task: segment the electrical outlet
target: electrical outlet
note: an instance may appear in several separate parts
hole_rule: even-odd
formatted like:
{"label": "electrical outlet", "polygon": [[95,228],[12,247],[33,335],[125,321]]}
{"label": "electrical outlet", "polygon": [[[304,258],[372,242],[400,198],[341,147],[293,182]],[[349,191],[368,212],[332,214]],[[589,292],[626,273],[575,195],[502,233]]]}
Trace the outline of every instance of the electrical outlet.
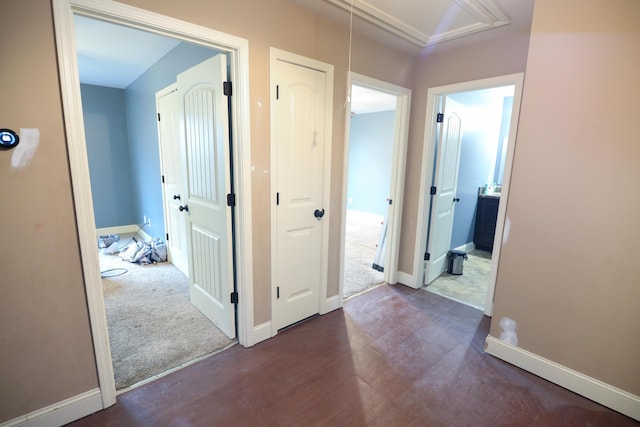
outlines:
{"label": "electrical outlet", "polygon": [[150,217],[147,221],[148,226],[151,227],[151,222]]}
{"label": "electrical outlet", "polygon": [[146,225],[147,223],[147,219],[146,215],[143,215],[143,224]]}

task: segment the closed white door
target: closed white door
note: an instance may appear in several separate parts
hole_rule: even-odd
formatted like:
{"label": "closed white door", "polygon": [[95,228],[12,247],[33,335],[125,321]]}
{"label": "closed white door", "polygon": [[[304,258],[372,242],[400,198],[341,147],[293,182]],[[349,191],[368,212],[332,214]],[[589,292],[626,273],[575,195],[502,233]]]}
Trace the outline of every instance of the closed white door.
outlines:
{"label": "closed white door", "polygon": [[182,204],[182,199],[186,197],[186,160],[184,138],[181,138],[182,121],[179,96],[176,85],[173,85],[157,97],[157,105],[159,125],[159,137],[162,166],[163,191],[167,239],[167,253],[169,262],[173,264],[184,274],[188,277],[188,246],[186,218],[178,209]]}
{"label": "closed white door", "polygon": [[272,69],[274,82],[276,86],[275,97],[272,101],[274,118],[272,122],[275,163],[277,205],[275,211],[275,248],[273,268],[275,269],[276,291],[273,316],[273,322],[278,329],[318,313],[320,308],[323,247],[323,227],[327,227],[327,213],[323,205],[324,159],[325,146],[328,137],[325,133],[325,117],[327,74],[323,72],[277,59]]}
{"label": "closed white door", "polygon": [[447,254],[450,249],[454,215],[457,198],[457,183],[461,143],[461,116],[450,108],[451,101],[445,98],[443,102],[442,110],[444,115],[443,121],[440,125],[437,149],[436,171],[433,185],[436,189],[436,194],[433,196],[429,228],[429,237],[427,249],[430,258],[426,263],[426,270],[424,284],[428,284],[445,272],[447,263]]}
{"label": "closed white door", "polygon": [[229,337],[235,337],[235,316],[231,296],[233,289],[231,210],[227,205],[227,195],[230,191],[228,112],[227,98],[222,91],[226,75],[226,56],[219,54],[178,75],[177,83],[184,124],[183,135],[185,143],[187,174],[187,191],[180,207],[187,223],[187,234],[190,245],[190,297],[193,304]]}

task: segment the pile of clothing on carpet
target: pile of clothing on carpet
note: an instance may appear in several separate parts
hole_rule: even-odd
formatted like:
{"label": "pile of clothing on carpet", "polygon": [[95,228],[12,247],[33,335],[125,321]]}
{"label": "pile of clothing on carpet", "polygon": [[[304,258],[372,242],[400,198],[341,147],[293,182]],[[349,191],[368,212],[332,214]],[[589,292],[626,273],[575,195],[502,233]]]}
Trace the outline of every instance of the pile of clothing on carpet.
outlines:
{"label": "pile of clothing on carpet", "polygon": [[113,254],[118,253],[119,257],[126,261],[133,263],[148,264],[167,261],[167,252],[166,243],[159,238],[155,238],[145,241],[137,241],[134,236],[123,247],[119,247],[119,243],[120,239],[118,235],[105,235],[98,237],[98,246],[101,252],[105,254]]}

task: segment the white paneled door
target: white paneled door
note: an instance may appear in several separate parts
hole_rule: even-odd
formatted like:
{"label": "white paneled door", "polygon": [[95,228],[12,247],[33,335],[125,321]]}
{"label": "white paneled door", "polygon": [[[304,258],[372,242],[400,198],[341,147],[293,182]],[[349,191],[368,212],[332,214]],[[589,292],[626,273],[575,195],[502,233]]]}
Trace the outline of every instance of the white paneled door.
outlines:
{"label": "white paneled door", "polygon": [[450,249],[454,215],[457,199],[457,183],[461,142],[461,117],[451,106],[452,101],[445,97],[442,104],[443,122],[439,124],[436,167],[433,186],[437,187],[436,192],[432,199],[432,203],[427,251],[431,259],[426,263],[425,284],[429,284],[446,271],[447,254]]}
{"label": "white paneled door", "polygon": [[272,102],[273,113],[272,130],[277,205],[275,209],[275,244],[274,263],[276,292],[274,304],[273,320],[276,330],[318,313],[320,308],[320,293],[323,274],[323,228],[328,226],[323,204],[325,169],[325,144],[329,143],[325,128],[325,117],[327,77],[325,72],[277,59],[272,65],[273,79],[276,86],[274,98]]}
{"label": "white paneled door", "polygon": [[178,210],[182,203],[182,198],[186,197],[187,190],[185,147],[184,140],[181,136],[182,121],[179,95],[175,83],[158,94],[157,101],[160,149],[162,162],[163,192],[167,239],[167,250],[168,260],[187,276],[189,275],[188,243],[185,216]]}
{"label": "white paneled door", "polygon": [[229,337],[235,337],[235,322],[234,305],[230,302],[233,288],[231,211],[227,204],[227,195],[230,191],[229,143],[228,122],[228,104],[223,89],[226,73],[226,56],[219,54],[178,75],[177,82],[184,127],[183,134],[185,144],[187,188],[179,210],[185,217],[190,250],[190,297],[193,304]]}

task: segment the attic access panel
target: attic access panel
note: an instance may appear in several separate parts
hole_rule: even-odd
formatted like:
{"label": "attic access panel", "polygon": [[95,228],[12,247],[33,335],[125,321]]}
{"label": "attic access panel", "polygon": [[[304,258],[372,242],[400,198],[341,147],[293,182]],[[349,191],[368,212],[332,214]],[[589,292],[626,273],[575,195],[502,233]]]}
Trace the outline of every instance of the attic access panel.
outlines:
{"label": "attic access panel", "polygon": [[369,22],[394,34],[420,47],[424,47],[437,43],[508,24],[512,21],[508,18],[492,0],[333,0],[324,0],[349,11],[353,2],[353,13]]}

